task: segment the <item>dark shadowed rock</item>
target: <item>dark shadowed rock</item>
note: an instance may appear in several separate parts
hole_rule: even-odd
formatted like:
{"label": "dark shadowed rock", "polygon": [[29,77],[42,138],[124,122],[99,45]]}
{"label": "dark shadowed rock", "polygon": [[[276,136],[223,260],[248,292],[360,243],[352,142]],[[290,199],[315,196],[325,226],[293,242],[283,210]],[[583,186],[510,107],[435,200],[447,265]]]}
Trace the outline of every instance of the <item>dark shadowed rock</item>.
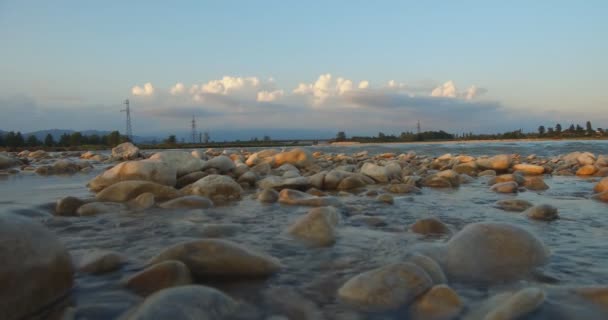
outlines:
{"label": "dark shadowed rock", "polygon": [[157,291],[167,288],[191,284],[192,282],[190,271],[186,265],[179,261],[168,260],[151,266],[123,280],[126,287],[140,295],[147,296]]}

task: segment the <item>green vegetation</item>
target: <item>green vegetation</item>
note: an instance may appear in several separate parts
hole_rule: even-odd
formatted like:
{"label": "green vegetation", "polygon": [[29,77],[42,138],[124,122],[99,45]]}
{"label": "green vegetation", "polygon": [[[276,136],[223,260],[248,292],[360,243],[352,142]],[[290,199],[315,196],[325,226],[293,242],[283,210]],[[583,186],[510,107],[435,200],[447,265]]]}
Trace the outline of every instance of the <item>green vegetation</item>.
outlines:
{"label": "green vegetation", "polygon": [[51,134],[47,134],[44,141],[40,141],[35,135],[29,135],[25,141],[21,132],[10,131],[4,135],[0,134],[0,147],[4,147],[10,150],[14,150],[27,148],[38,149],[50,149],[55,150],[76,149],[80,150],[97,149],[106,149],[117,145],[128,140],[125,136],[121,136],[118,131],[114,131],[107,135],[100,136],[95,134],[89,136],[83,135],[79,132],[75,132],[71,134],[63,134],[57,143]]}

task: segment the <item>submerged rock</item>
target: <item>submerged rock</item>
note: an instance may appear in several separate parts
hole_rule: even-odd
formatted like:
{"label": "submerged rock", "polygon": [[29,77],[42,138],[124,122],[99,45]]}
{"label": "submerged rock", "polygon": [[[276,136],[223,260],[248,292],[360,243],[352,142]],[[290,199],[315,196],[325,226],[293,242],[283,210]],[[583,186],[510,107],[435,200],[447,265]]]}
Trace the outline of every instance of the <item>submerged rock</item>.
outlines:
{"label": "submerged rock", "polygon": [[82,200],[72,196],[68,196],[57,200],[55,208],[54,214],[60,216],[77,216],[77,209],[86,202]]}
{"label": "submerged rock", "polygon": [[436,285],[422,295],[413,302],[410,308],[410,313],[413,319],[418,320],[445,320],[452,319],[460,313],[463,308],[463,304],[458,294],[452,289],[449,286],[441,284],[442,285]]}
{"label": "submerged rock", "polygon": [[558,219],[558,209],[552,205],[546,204],[537,205],[529,208],[524,213],[528,218],[536,220],[549,221],[553,220]]}
{"label": "submerged rock", "polygon": [[73,282],[73,270],[72,263],[69,253],[56,236],[40,224],[22,216],[1,213],[0,219],[0,271],[0,319],[12,320],[27,319],[40,310],[59,300],[71,290]]}
{"label": "submerged rock", "polygon": [[339,201],[333,197],[317,197],[301,191],[289,189],[284,189],[279,193],[279,197],[278,201],[281,203],[293,205],[316,206],[329,206],[338,205]]}
{"label": "submerged rock", "polygon": [[449,233],[449,228],[442,222],[436,218],[433,217],[429,218],[425,218],[417,220],[411,227],[412,232],[425,235],[430,235],[434,234],[437,235],[442,234]]}
{"label": "submerged rock", "polygon": [[543,290],[538,288],[527,288],[519,291],[509,297],[485,315],[484,320],[506,320],[513,319],[511,320],[519,319],[537,309],[545,300],[545,294]]}
{"label": "submerged rock", "polygon": [[77,213],[80,216],[91,216],[100,214],[126,212],[127,208],[124,204],[120,203],[106,202],[91,202],[83,205],[78,208]]}
{"label": "submerged rock", "polygon": [[506,211],[521,212],[522,212],[529,208],[533,206],[534,205],[530,202],[526,200],[520,199],[502,199],[504,200],[500,200],[495,203],[495,207]]}
{"label": "submerged rock", "polygon": [[120,268],[126,261],[126,257],[118,253],[110,251],[104,250],[98,250],[87,253],[83,256],[80,261],[78,268],[80,272],[95,274],[100,274],[114,271]]}
{"label": "submerged rock", "polygon": [[517,183],[513,181],[508,181],[510,182],[503,182],[495,184],[490,188],[490,190],[498,193],[517,193],[519,187]]}
{"label": "submerged rock", "polygon": [[316,246],[328,246],[334,243],[335,239],[335,231],[334,229],[340,221],[340,213],[333,207],[320,207],[311,209],[306,215],[299,217],[287,230],[290,235]]}
{"label": "submerged rock", "polygon": [[549,189],[549,186],[545,183],[543,178],[540,176],[534,176],[532,177],[525,177],[525,182],[524,180],[523,186],[530,190],[536,190],[534,191],[541,190],[545,190]]}
{"label": "submerged rock", "polygon": [[394,204],[394,200],[393,196],[392,196],[388,194],[381,194],[376,197],[376,201],[388,204]]}
{"label": "submerged rock", "polygon": [[277,202],[279,198],[279,194],[276,190],[272,189],[263,189],[257,196],[257,198],[260,202],[271,203]]}
{"label": "submerged rock", "polygon": [[124,283],[127,288],[143,296],[147,296],[157,291],[167,288],[191,284],[192,282],[190,271],[184,263],[177,261],[168,260],[151,266],[131,276],[124,280]]}
{"label": "submerged rock", "polygon": [[162,208],[169,209],[192,208],[208,208],[213,207],[213,202],[205,197],[194,195],[189,196],[185,196],[173,199],[158,205]]}
{"label": "submerged rock", "polygon": [[234,279],[240,277],[263,277],[271,275],[280,270],[281,266],[279,260],[263,253],[260,253],[228,240],[212,239],[204,239],[177,244],[164,250],[157,256],[151,260],[150,264],[153,265],[168,260],[177,260],[183,262],[190,270],[193,276],[202,278],[209,277],[226,277],[229,279]]}

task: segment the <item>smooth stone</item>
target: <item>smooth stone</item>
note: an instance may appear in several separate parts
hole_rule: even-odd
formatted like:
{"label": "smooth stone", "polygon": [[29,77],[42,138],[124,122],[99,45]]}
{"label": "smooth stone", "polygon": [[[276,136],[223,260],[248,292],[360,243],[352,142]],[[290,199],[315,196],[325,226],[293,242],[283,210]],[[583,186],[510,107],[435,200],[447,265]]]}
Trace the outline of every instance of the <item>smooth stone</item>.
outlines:
{"label": "smooth stone", "polygon": [[176,184],[176,188],[182,188],[199,180],[207,176],[208,174],[204,172],[200,171],[196,171],[185,175],[178,178]]}
{"label": "smooth stone", "polygon": [[444,255],[437,257],[444,270],[451,279],[464,280],[480,282],[498,282],[523,278],[533,269],[546,263],[550,254],[549,250],[545,246],[535,235],[520,227],[508,223],[486,222],[480,222],[467,225],[446,243]]}
{"label": "smooth stone", "polygon": [[545,169],[543,166],[536,165],[524,163],[520,164],[516,164],[512,166],[514,171],[519,171],[525,174],[526,175],[540,175],[544,173]]}
{"label": "smooth stone", "polygon": [[425,255],[416,252],[408,256],[406,262],[410,262],[416,265],[422,269],[428,274],[432,281],[434,285],[447,283],[447,278],[440,265],[436,261],[429,257]]}
{"label": "smooth stone", "polygon": [[490,185],[494,185],[498,183],[509,182],[515,182],[519,185],[523,185],[525,183],[525,179],[524,176],[518,173],[515,173],[511,174],[502,174],[492,178],[488,181],[489,186]]}
{"label": "smooth stone", "polygon": [[421,190],[414,185],[412,184],[408,184],[401,183],[397,184],[391,184],[385,188],[385,190],[392,193],[401,194],[417,193],[421,193]]}
{"label": "smooth stone", "polygon": [[124,280],[124,283],[127,288],[142,296],[147,296],[153,293],[166,288],[187,285],[192,283],[192,279],[189,268],[184,263],[177,261],[168,260],[151,266],[131,276]]}
{"label": "smooth stone", "polygon": [[387,310],[396,309],[409,304],[417,297],[432,287],[432,281],[426,272],[414,264],[410,263],[395,263],[362,273],[348,280],[338,291],[338,295],[341,300],[358,307],[365,309],[378,310]]}
{"label": "smooth stone", "polygon": [[430,218],[426,218],[418,219],[410,228],[412,232],[425,235],[432,235],[445,234],[450,232],[448,227],[442,222],[436,218],[432,217]]}
{"label": "smooth stone", "polygon": [[[337,187],[337,190],[351,190],[360,188],[364,187],[369,184],[367,183],[369,182],[367,177],[363,176],[364,175],[353,174],[341,180]],[[371,180],[372,184],[375,182]]]}
{"label": "smooth stone", "polygon": [[156,264],[168,260],[177,260],[183,262],[190,270],[193,276],[202,278],[209,277],[225,277],[232,279],[239,277],[264,277],[269,276],[279,271],[282,267],[278,259],[253,250],[231,241],[220,239],[203,239],[177,244],[164,250],[157,256],[150,261],[150,264]]}
{"label": "smooth stone", "polygon": [[485,170],[478,173],[478,177],[486,176],[495,177],[496,175],[496,171],[494,170]]}
{"label": "smooth stone", "polygon": [[220,173],[227,173],[236,169],[236,166],[234,162],[229,157],[222,155],[215,157],[207,161],[202,168],[202,170],[207,170],[205,169],[213,168],[219,170]]}
{"label": "smooth stone", "polygon": [[10,320],[29,319],[37,312],[62,298],[71,290],[73,283],[73,270],[71,257],[66,249],[57,236],[39,223],[19,215],[0,213],[0,267],[0,319]]}
{"label": "smooth stone", "polygon": [[376,201],[388,204],[394,204],[394,200],[393,196],[392,196],[388,194],[381,194],[376,197]]}
{"label": "smooth stone", "polygon": [[280,203],[293,205],[314,206],[331,206],[338,205],[339,201],[333,197],[317,197],[301,191],[289,189],[283,189],[279,194],[279,198],[278,200]]}
{"label": "smooth stone", "polygon": [[146,193],[142,193],[135,198],[129,201],[129,206],[134,209],[139,210],[145,210],[151,208],[155,205],[156,201],[155,200],[155,194],[148,192],[144,192]]}
{"label": "smooth stone", "polygon": [[242,187],[230,177],[221,175],[212,174],[203,178],[188,186],[181,190],[186,194],[205,196],[215,202],[217,200],[239,200],[243,191]]}
{"label": "smooth stone", "polygon": [[501,303],[484,317],[484,320],[516,320],[536,310],[545,300],[545,294],[543,290],[538,288],[525,288],[512,295]]}
{"label": "smooth stone", "polygon": [[387,223],[383,218],[375,216],[360,215],[356,215],[349,219],[350,222],[356,224],[364,224],[373,227],[378,227],[385,226],[388,224]]}
{"label": "smooth stone", "polygon": [[533,206],[534,205],[530,202],[526,200],[518,199],[502,199],[504,200],[500,200],[495,203],[495,207],[506,211],[521,212],[522,212],[529,208]]}
{"label": "smooth stone", "polygon": [[255,173],[261,176],[269,175],[272,169],[271,165],[268,163],[261,163],[251,167],[250,171]]}
{"label": "smooth stone", "polygon": [[590,286],[588,287],[583,287],[573,288],[571,291],[587,300],[605,309],[608,309],[608,287],[604,286]]}
{"label": "smooth stone", "polygon": [[126,320],[164,320],[168,319],[175,320],[221,320],[225,319],[232,314],[237,307],[237,303],[231,298],[220,291],[207,286],[197,285],[187,285],[163,289],[147,297],[140,306],[125,317]]}
{"label": "smooth stone", "polygon": [[299,168],[305,167],[309,165],[314,162],[314,158],[310,152],[310,151],[300,148],[294,148],[294,149],[274,155],[274,167],[278,167],[284,164],[291,164]]}
{"label": "smooth stone", "polygon": [[452,319],[458,315],[463,309],[463,305],[462,301],[457,293],[447,285],[442,284],[434,286],[414,301],[410,307],[410,314],[414,320],[445,320]]}
{"label": "smooth stone", "polygon": [[120,203],[106,202],[91,202],[83,205],[78,208],[77,213],[80,216],[91,216],[100,214],[113,213],[126,212],[127,208],[124,204]]}
{"label": "smooth stone", "polygon": [[279,198],[279,194],[276,190],[272,189],[263,189],[257,196],[257,198],[260,202],[271,203],[277,202]]}
{"label": "smooth stone", "polygon": [[142,160],[140,161],[131,161],[123,162],[104,172],[94,178],[89,182],[88,187],[93,191],[99,191],[111,185],[120,181],[137,180],[141,180],[154,182],[168,186],[174,186],[176,183],[176,169],[163,162],[155,160]]}
{"label": "smooth stone", "polygon": [[452,170],[460,174],[474,175],[478,168],[476,162],[472,161],[469,162],[463,163],[461,163],[453,166]]}
{"label": "smooth stone", "polygon": [[508,181],[510,182],[503,182],[495,184],[490,188],[490,190],[498,193],[517,193],[519,187],[517,183],[513,181]]}
{"label": "smooth stone", "polygon": [[54,214],[60,216],[77,216],[77,209],[86,202],[82,200],[72,196],[68,196],[57,200],[55,208]]}
{"label": "smooth stone", "polygon": [[355,175],[351,172],[335,169],[334,169],[325,174],[321,173],[315,176],[319,177],[323,177],[323,180],[321,184],[315,183],[311,184],[319,189],[330,190],[336,190],[341,182],[341,181],[350,176]]}
{"label": "smooth stone", "polygon": [[167,164],[175,169],[177,176],[182,176],[194,172],[203,170],[206,163],[202,160],[191,155],[193,154],[183,151],[163,151],[155,153],[148,159],[153,160],[160,161]]}
{"label": "smooth stone", "polygon": [[131,160],[137,158],[139,155],[139,148],[138,148],[130,142],[127,142],[120,144],[112,149],[112,158],[116,159],[125,160]]}
{"label": "smooth stone", "polygon": [[213,207],[213,202],[209,199],[205,197],[196,195],[191,195],[189,196],[185,196],[173,199],[166,202],[160,204],[159,207],[167,209],[172,209],[193,208],[200,208],[204,209],[208,208]]}
{"label": "smooth stone", "polygon": [[422,179],[421,184],[421,185],[425,187],[436,188],[451,188],[456,186],[458,185],[453,185],[451,180],[445,177],[443,177],[435,175],[431,175]]}
{"label": "smooth stone", "polygon": [[241,183],[245,183],[251,186],[255,185],[256,182],[258,178],[257,174],[251,171],[247,171],[238,177],[237,182]]}
{"label": "smooth stone", "polygon": [[558,209],[552,205],[546,204],[541,204],[529,208],[523,213],[529,218],[535,220],[550,221],[555,220],[559,218],[558,213]]}
{"label": "smooth stone", "polygon": [[252,167],[261,164],[265,164],[269,165],[269,169],[267,170],[270,170],[270,165],[271,167],[274,163],[274,157],[278,152],[278,150],[274,149],[265,149],[250,155],[245,162],[248,166]]}
{"label": "smooth stone", "polygon": [[608,190],[593,195],[591,198],[597,200],[601,201],[608,202]]}
{"label": "smooth stone", "polygon": [[497,155],[490,158],[481,158],[476,160],[477,166],[483,170],[490,169],[488,170],[504,171],[508,169],[511,165],[512,161],[511,156],[507,155]]}
{"label": "smooth stone", "polygon": [[341,219],[340,213],[333,207],[319,207],[311,209],[307,214],[300,217],[287,229],[287,233],[294,237],[316,246],[327,246],[332,245],[335,241],[335,228]]}
{"label": "smooth stone", "polygon": [[363,174],[370,177],[376,181],[382,183],[387,183],[389,180],[389,174],[387,168],[369,162],[364,164],[361,168],[361,174]]}
{"label": "smooth stone", "polygon": [[6,155],[0,154],[0,169],[6,169],[10,168],[19,164],[18,160]]}
{"label": "smooth stone", "polygon": [[543,178],[540,176],[533,176],[529,177],[525,177],[525,182],[524,180],[523,186],[530,190],[545,190],[549,189],[549,186],[545,183]]}
{"label": "smooth stone", "polygon": [[285,178],[274,176],[268,176],[258,182],[258,186],[263,189],[272,188],[276,190],[289,189],[305,190],[310,187],[310,183],[308,178],[304,177],[298,177],[283,179]]}
{"label": "smooth stone", "polygon": [[86,253],[80,260],[78,269],[80,272],[94,274],[101,274],[118,270],[126,261],[126,257],[118,253],[110,251],[104,250],[97,250],[90,252]]}
{"label": "smooth stone", "polygon": [[602,178],[594,187],[593,191],[596,193],[600,193],[606,191],[608,191],[608,177],[604,178]]}
{"label": "smooth stone", "polygon": [[96,199],[100,201],[119,202],[127,201],[135,198],[144,193],[152,193],[156,199],[161,200],[173,199],[180,196],[180,192],[175,188],[148,181],[141,181],[131,180],[129,181],[123,181],[115,183],[96,194]]}
{"label": "smooth stone", "polygon": [[37,151],[29,152],[27,155],[28,158],[35,159],[40,159],[49,157],[47,153],[43,150],[35,150]]}
{"label": "smooth stone", "polygon": [[581,167],[576,171],[576,175],[581,176],[587,176],[595,174],[598,170],[599,169],[595,166],[590,164],[589,165],[585,165]]}

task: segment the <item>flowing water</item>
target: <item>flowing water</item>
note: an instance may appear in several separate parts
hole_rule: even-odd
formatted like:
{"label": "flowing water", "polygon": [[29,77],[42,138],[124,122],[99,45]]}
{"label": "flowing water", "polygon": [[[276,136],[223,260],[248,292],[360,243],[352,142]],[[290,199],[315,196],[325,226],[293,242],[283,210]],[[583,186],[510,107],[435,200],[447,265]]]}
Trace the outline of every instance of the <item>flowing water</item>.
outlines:
{"label": "flowing water", "polygon": [[[0,178],[0,210],[29,216],[42,222],[60,237],[76,261],[89,249],[107,249],[125,254],[130,260],[120,271],[95,276],[77,273],[73,296],[77,319],[114,319],[143,299],[121,287],[121,279],[142,269],[147,261],[165,248],[173,244],[206,236],[218,236],[264,251],[281,260],[285,268],[273,277],[264,280],[225,282],[212,284],[243,303],[238,319],[265,319],[272,315],[284,315],[291,319],[408,319],[404,310],[391,313],[364,313],[342,303],[336,297],[336,291],[347,279],[361,272],[403,259],[413,244],[443,242],[450,236],[426,237],[407,232],[408,226],[420,218],[436,216],[456,232],[469,222],[496,221],[518,224],[536,234],[552,251],[550,261],[538,271],[540,275],[512,283],[487,287],[463,283],[450,283],[465,302],[465,312],[475,309],[483,299],[503,290],[531,286],[541,286],[549,292],[548,300],[541,309],[525,319],[561,319],[608,318],[608,314],[567,294],[560,294],[559,287],[608,284],[608,204],[589,199],[596,178],[546,176],[545,181],[551,188],[541,192],[526,191],[515,195],[498,194],[490,191],[483,176],[456,189],[444,190],[424,188],[420,195],[395,195],[395,205],[379,203],[363,194],[341,196],[343,221],[339,227],[337,241],[332,247],[311,248],[284,235],[284,231],[295,219],[308,211],[306,207],[261,203],[253,198],[256,189],[249,189],[241,201],[209,209],[185,210],[150,209],[143,212],[127,214],[108,214],[86,217],[54,217],[51,213],[55,200],[70,195],[82,198],[93,197],[84,185],[102,170],[105,165],[97,164],[93,172],[66,176],[40,176],[25,172]],[[394,144],[343,146],[316,146],[309,149],[329,153],[354,153],[366,150],[372,155],[386,152],[403,153],[414,151],[420,155],[438,156],[445,153],[466,154],[474,156],[513,153],[550,157],[575,151],[588,151],[596,154],[608,154],[608,141],[578,141],[574,142],[528,142],[429,144]],[[517,213],[506,212],[493,207],[494,201],[515,197],[531,201],[535,204],[548,203],[558,208],[561,219],[551,222],[532,221]],[[384,219],[385,225],[369,226],[347,217],[362,213]]]}

